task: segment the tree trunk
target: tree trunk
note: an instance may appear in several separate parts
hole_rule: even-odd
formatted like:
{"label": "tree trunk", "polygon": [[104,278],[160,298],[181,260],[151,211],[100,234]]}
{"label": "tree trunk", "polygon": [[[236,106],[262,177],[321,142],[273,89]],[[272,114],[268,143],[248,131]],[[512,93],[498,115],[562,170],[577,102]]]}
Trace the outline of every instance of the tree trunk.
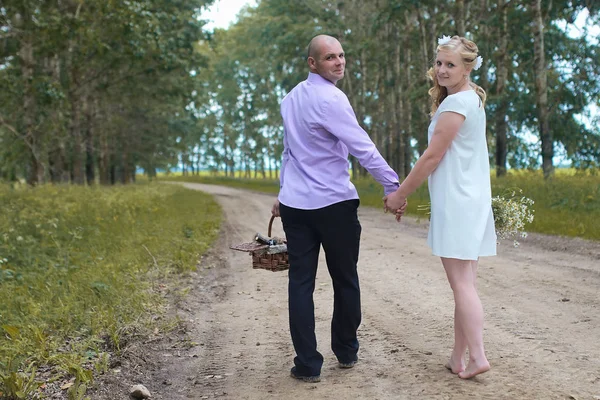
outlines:
{"label": "tree trunk", "polygon": [[[361,69],[360,92],[358,95],[360,96],[359,107],[358,123],[364,127],[364,119],[367,112],[366,95],[368,88],[367,82],[368,76],[368,55],[364,46],[361,50],[360,61]],[[365,177],[367,175],[367,171],[361,166],[359,162],[355,159],[354,163],[356,167],[358,173],[361,177]],[[367,133],[372,134],[372,131]]]}
{"label": "tree trunk", "polygon": [[152,167],[149,167],[145,170],[148,177],[150,181],[154,180],[156,178],[157,172],[155,167],[154,166],[150,166]]}
{"label": "tree trunk", "polygon": [[[22,120],[24,137],[29,151],[30,167],[27,179],[28,185],[35,185],[43,182],[44,168],[39,158],[38,139],[35,127],[35,93],[33,85],[34,61],[33,44],[29,35],[25,35],[20,44],[19,56],[21,64],[21,68],[22,80],[24,85],[23,98]],[[30,16],[26,11],[23,15],[23,22],[26,31]]]}
{"label": "tree trunk", "polygon": [[534,41],[534,62],[535,78],[536,102],[538,118],[539,132],[541,140],[542,166],[544,177],[546,179],[553,175],[553,140],[552,133],[549,128],[548,97],[546,67],[544,48],[544,29],[541,8],[541,0],[532,0],[531,4],[533,16],[533,22],[532,22]]}
{"label": "tree trunk", "polygon": [[120,179],[122,184],[127,184],[131,183],[131,178],[133,170],[132,167],[132,161],[130,151],[130,144],[128,139],[125,135],[121,135],[120,139],[121,139],[122,143],[121,148],[121,161],[122,171]]}
{"label": "tree trunk", "polygon": [[[413,122],[412,115],[413,111],[412,102],[407,97],[403,103],[405,126],[401,139],[404,154],[403,159],[403,165],[401,169],[402,174],[399,178],[403,179],[408,175],[411,169],[412,151],[410,141],[413,136]],[[406,93],[411,93],[414,85],[411,66],[412,64],[412,53],[410,49],[410,42],[413,37],[411,28],[404,38],[406,51],[405,56],[406,85],[405,86]],[[412,28],[414,24],[411,24],[409,18],[407,18],[407,26]]]}
{"label": "tree trunk", "polygon": [[113,154],[110,158],[111,160],[109,170],[109,181],[111,185],[115,185],[117,181],[118,177],[118,172],[116,164],[115,156]]}
{"label": "tree trunk", "polygon": [[70,175],[67,160],[67,151],[65,141],[63,138],[59,138],[57,147],[49,155],[49,159],[51,163],[50,168],[51,181],[54,183],[68,183],[70,179]]}
{"label": "tree trunk", "polygon": [[395,149],[394,147],[395,158],[394,169],[399,176],[405,176],[404,167],[405,163],[404,158],[404,135],[406,127],[406,117],[403,96],[403,92],[401,60],[401,39],[399,30],[397,24],[394,27],[394,75],[395,91],[392,87],[392,96],[394,99],[394,108],[391,113],[394,117],[395,135]]}
{"label": "tree trunk", "polygon": [[109,150],[107,132],[103,130],[100,134],[99,143],[99,157],[98,161],[99,165],[99,180],[101,185],[108,185],[111,183],[110,164],[110,154]]}
{"label": "tree trunk", "polygon": [[[51,117],[52,125],[58,127],[53,133],[54,139],[47,153],[48,161],[48,170],[51,183],[68,183],[70,178],[69,173],[66,143],[67,135],[64,125],[63,112],[55,112]],[[56,83],[60,83],[64,65],[61,61],[59,55],[54,55],[48,62],[47,72]]]}
{"label": "tree trunk", "polygon": [[81,108],[82,106],[80,97],[72,94],[71,99],[71,125],[72,155],[72,171],[73,183],[80,185],[84,185],[84,166],[85,146],[81,130]]}
{"label": "tree trunk", "polygon": [[196,175],[200,175],[201,163],[201,154],[198,150],[196,153]]}
{"label": "tree trunk", "polygon": [[[425,10],[418,10],[417,15],[421,36],[421,60],[427,71],[431,65],[431,61],[428,50],[429,44],[426,26],[427,23],[422,14]],[[420,156],[427,149],[427,133],[426,129],[420,129],[417,135],[414,136],[417,142],[417,149]],[[422,115],[429,115],[429,111],[428,107],[429,99],[420,103]]]}
{"label": "tree trunk", "polygon": [[85,167],[86,183],[92,186],[95,182],[95,164],[94,160],[95,158],[93,134],[94,113],[95,111],[94,103],[88,100],[85,104],[85,153]]}
{"label": "tree trunk", "polygon": [[465,28],[465,1],[463,0],[457,0],[456,3],[456,14],[455,19],[456,23],[457,33],[460,36],[465,36],[466,29]]}
{"label": "tree trunk", "polygon": [[509,102],[505,93],[505,88],[508,77],[508,56],[507,52],[508,46],[508,5],[507,0],[500,0],[498,5],[500,9],[502,18],[499,42],[499,52],[497,64],[497,71],[496,94],[499,101],[496,116],[496,161],[496,176],[499,177],[506,175],[507,169],[507,132],[508,128],[507,121],[507,114]]}
{"label": "tree trunk", "polygon": [[[352,78],[350,73],[346,73],[342,82],[342,87],[344,91],[349,98],[351,104],[355,110],[355,113],[359,122],[360,122],[360,117],[359,115],[360,111],[356,105],[353,100],[355,96],[351,95],[353,93]],[[353,179],[357,178],[358,174],[358,162],[354,157],[350,155],[349,157],[349,161],[351,169],[351,178]]]}
{"label": "tree trunk", "polygon": [[[480,24],[478,37],[479,53],[482,54],[491,54],[493,47],[489,43],[497,38],[491,39],[489,34],[490,30],[488,25],[485,21],[486,14],[483,13],[490,9],[489,2],[488,0],[481,0],[480,6],[483,10],[480,15]],[[484,62],[478,74],[478,84],[487,92],[489,92],[490,83],[488,78],[490,62]]]}
{"label": "tree trunk", "polygon": [[[391,51],[386,51],[387,64],[391,67],[386,68],[382,97],[385,101],[383,113],[381,120],[386,122],[382,127],[382,143],[385,157],[389,165],[396,170],[398,156],[395,150],[396,145],[395,141],[396,137],[396,131],[398,128],[398,111],[396,99],[395,83],[396,73],[396,61],[395,52]],[[393,39],[394,31],[390,22],[385,30],[386,32],[383,41],[391,44],[395,40]]]}

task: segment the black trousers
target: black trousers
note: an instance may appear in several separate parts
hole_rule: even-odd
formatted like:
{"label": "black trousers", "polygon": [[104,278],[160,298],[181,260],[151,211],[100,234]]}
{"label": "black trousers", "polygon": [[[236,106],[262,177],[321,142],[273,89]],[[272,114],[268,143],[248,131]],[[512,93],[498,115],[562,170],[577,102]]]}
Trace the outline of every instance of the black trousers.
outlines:
{"label": "black trousers", "polygon": [[327,265],[333,284],[334,294],[334,308],[331,329],[331,347],[339,362],[347,363],[356,360],[359,346],[357,338],[357,330],[361,321],[360,291],[357,267],[361,229],[357,214],[359,200],[348,200],[315,210],[300,210],[280,204],[280,212],[287,241],[290,265],[289,274],[289,320],[292,339],[296,354],[294,361],[298,374],[311,376],[320,374],[324,358],[317,350],[313,295],[319,255],[321,244],[325,252]]}

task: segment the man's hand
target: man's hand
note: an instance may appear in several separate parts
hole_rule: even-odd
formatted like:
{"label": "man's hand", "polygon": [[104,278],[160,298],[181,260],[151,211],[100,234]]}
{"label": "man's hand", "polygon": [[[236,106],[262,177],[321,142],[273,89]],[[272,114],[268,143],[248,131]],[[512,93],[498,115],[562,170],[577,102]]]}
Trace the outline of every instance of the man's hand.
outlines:
{"label": "man's hand", "polygon": [[401,218],[405,211],[407,206],[407,202],[405,197],[398,194],[398,190],[388,195],[383,198],[384,204],[384,212],[393,212],[397,221],[400,222]]}
{"label": "man's hand", "polygon": [[396,209],[395,217],[397,222],[401,222],[401,218],[404,214],[407,207],[407,202],[406,200],[403,206],[401,206],[397,211]]}
{"label": "man's hand", "polygon": [[272,207],[272,209],[271,211],[273,216],[276,217],[280,217],[280,213],[279,206],[280,208],[280,203],[278,199],[276,199]]}

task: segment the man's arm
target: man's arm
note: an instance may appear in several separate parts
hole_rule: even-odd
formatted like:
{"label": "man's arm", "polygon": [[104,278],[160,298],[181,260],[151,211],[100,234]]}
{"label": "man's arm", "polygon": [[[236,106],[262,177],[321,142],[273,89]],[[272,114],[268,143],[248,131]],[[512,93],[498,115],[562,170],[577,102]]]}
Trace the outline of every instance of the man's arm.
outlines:
{"label": "man's arm", "polygon": [[395,191],[399,186],[399,182],[398,175],[391,168],[381,155],[365,130],[359,125],[354,112],[346,96],[341,94],[330,101],[326,106],[324,110],[325,115],[323,125],[325,129],[335,136],[347,146],[350,153],[359,160],[360,164],[384,187],[384,192],[387,195]]}
{"label": "man's arm", "polygon": [[[285,127],[284,130],[284,135],[283,140],[284,148],[282,154],[282,161],[280,171],[280,189],[283,187],[285,170],[287,163],[289,159],[289,148],[287,142],[287,137],[285,133]],[[276,217],[280,217],[279,205],[280,203],[277,197],[272,207],[272,215]]]}
{"label": "man's arm", "polygon": [[282,161],[280,171],[280,189],[284,186],[284,181],[285,169],[289,159],[289,149],[287,141],[287,137],[285,133],[285,129],[284,127],[284,131],[283,142],[284,148],[282,154]]}

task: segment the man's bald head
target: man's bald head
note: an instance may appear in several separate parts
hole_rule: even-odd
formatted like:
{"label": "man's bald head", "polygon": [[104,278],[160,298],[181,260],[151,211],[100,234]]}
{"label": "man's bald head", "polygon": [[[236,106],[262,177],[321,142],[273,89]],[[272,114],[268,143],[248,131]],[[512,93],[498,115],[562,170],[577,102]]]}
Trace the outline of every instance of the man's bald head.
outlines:
{"label": "man's bald head", "polygon": [[328,35],[322,34],[316,36],[312,38],[308,46],[308,57],[318,58],[324,45],[339,44],[339,41],[335,38]]}
{"label": "man's bald head", "polygon": [[308,56],[307,61],[312,73],[315,73],[335,84],[336,82],[344,77],[345,64],[346,64],[344,52],[340,42],[334,37],[327,35],[318,35],[313,38],[309,44],[308,49]]}

